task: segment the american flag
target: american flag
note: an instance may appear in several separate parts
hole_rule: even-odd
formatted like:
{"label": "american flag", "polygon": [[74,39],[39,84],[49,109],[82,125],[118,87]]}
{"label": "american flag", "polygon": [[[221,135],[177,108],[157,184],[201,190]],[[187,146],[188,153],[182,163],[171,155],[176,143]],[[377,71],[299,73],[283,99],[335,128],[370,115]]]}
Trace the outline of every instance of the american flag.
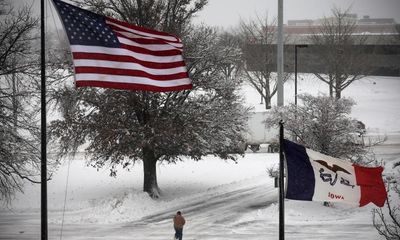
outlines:
{"label": "american flag", "polygon": [[161,92],[185,90],[193,88],[191,84],[182,55],[183,44],[179,38],[170,34],[129,24],[118,20],[96,14],[69,4],[59,0],[53,0],[62,21],[68,37],[73,58],[76,86],[81,88],[85,86]]}

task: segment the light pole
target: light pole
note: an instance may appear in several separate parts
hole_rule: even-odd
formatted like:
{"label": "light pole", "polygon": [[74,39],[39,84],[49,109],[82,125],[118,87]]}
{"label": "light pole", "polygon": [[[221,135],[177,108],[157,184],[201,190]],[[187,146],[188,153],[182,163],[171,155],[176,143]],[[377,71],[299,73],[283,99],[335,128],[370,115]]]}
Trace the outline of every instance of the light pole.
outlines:
{"label": "light pole", "polygon": [[306,48],[309,46],[305,44],[297,44],[293,47],[295,47],[295,70],[294,68],[295,74],[295,104],[297,107],[297,48]]}
{"label": "light pole", "polygon": [[284,92],[283,73],[284,69],[283,48],[284,48],[283,43],[283,0],[278,0],[278,21],[277,42],[277,106],[283,106],[284,104]]}

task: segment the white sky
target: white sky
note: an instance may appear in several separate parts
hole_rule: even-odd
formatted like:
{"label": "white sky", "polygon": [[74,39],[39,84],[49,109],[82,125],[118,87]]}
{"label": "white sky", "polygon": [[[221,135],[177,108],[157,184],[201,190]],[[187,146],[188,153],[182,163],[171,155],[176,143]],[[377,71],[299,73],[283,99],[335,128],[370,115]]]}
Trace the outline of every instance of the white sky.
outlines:
{"label": "white sky", "polygon": [[[351,6],[351,13],[357,13],[360,18],[364,15],[368,15],[372,18],[393,18],[400,24],[400,0],[283,0],[284,4],[284,24],[288,20],[311,19],[315,19],[330,15],[330,9],[335,6],[345,9]],[[277,16],[277,6],[278,0],[209,0],[208,5],[199,13],[195,19],[195,23],[204,23],[213,26],[228,27],[235,26],[241,18],[248,19],[255,15],[264,16],[268,13],[269,18],[273,18]],[[39,9],[40,0],[10,0],[13,4],[20,5],[25,2],[34,2],[35,9]],[[45,0],[49,2],[50,0]]]}
{"label": "white sky", "polygon": [[[400,24],[400,0],[283,0],[284,6],[284,25],[289,20],[316,19],[331,15],[331,9],[335,6],[344,10],[350,7],[351,9],[350,13],[356,13],[360,19],[365,15],[369,15],[372,18],[394,18],[397,23]],[[241,19],[245,20],[254,19],[257,15],[260,17],[268,16],[270,20],[277,18],[277,10],[278,0],[208,0],[208,3],[202,11],[198,12],[194,19],[194,23],[198,24],[203,23],[210,26],[222,27],[227,29],[236,27]],[[24,3],[33,4],[34,9],[39,15],[40,7],[40,0],[7,0],[17,6],[22,6]],[[47,23],[50,28],[54,27],[55,22],[59,30],[61,25],[58,19],[54,21],[50,10],[47,15],[48,17]],[[44,0],[50,5],[51,0]],[[54,9],[52,9],[54,15],[56,15]],[[68,0],[63,1],[70,2]]]}
{"label": "white sky", "polygon": [[[346,9],[351,5],[351,13],[357,13],[360,18],[364,15],[368,15],[372,18],[393,18],[400,24],[400,0],[283,0],[284,4],[284,24],[288,20],[311,19],[315,19],[330,15],[330,9],[335,6]],[[273,18],[277,16],[277,10],[278,0],[209,0],[209,4],[200,12],[195,20],[196,24],[202,22],[208,25],[226,27],[234,26],[239,22],[240,18],[244,19],[248,19],[255,15],[264,16],[268,13],[269,18]]]}

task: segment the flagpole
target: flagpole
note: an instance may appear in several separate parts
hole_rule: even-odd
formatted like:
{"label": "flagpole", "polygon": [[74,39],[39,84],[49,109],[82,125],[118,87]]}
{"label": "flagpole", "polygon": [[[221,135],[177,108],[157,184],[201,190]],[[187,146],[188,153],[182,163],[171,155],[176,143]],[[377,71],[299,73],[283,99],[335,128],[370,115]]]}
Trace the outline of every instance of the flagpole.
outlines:
{"label": "flagpole", "polygon": [[46,125],[46,88],[45,65],[45,0],[41,0],[41,240],[48,240],[48,232],[47,209],[47,150],[46,146],[47,142],[46,131],[47,130]]}
{"label": "flagpole", "polygon": [[279,142],[280,146],[279,157],[279,240],[284,240],[284,232],[285,234],[284,227],[284,177],[284,166],[283,145],[283,141],[284,137],[283,128],[283,122],[282,119],[279,123],[280,127],[280,132],[279,136],[280,136]]}

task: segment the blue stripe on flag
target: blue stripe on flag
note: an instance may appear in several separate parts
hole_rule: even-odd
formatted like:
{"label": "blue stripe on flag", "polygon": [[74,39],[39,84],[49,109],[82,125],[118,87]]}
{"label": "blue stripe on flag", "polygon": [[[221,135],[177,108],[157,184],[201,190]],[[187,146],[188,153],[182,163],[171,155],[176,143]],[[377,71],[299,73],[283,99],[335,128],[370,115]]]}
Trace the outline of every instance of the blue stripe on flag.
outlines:
{"label": "blue stripe on flag", "polygon": [[286,198],[290,199],[299,200],[307,200],[311,201],[314,195],[315,181],[314,172],[305,148],[302,146],[292,142],[285,139],[284,142],[284,151],[286,159],[287,167],[287,187]]}

